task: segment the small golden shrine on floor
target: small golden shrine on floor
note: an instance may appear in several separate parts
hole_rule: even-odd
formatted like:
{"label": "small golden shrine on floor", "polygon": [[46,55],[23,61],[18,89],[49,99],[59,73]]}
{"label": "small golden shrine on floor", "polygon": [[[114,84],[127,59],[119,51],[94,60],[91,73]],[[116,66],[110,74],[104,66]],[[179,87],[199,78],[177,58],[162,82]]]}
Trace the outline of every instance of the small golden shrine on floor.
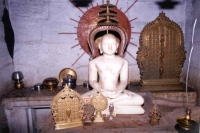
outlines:
{"label": "small golden shrine on floor", "polygon": [[55,122],[55,128],[56,130],[61,129],[69,128],[73,127],[82,126],[82,119],[83,113],[84,101],[80,95],[75,91],[71,89],[66,85],[64,89],[61,91],[54,97],[53,102],[51,105],[51,107],[53,118]]}

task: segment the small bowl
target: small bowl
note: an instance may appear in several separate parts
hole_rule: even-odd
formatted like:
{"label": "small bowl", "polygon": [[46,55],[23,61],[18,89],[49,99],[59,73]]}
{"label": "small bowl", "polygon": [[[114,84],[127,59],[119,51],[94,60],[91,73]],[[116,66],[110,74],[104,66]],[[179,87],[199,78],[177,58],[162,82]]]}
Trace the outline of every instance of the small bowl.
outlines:
{"label": "small bowl", "polygon": [[44,89],[49,90],[53,90],[57,89],[57,87],[59,82],[57,78],[53,77],[48,77],[50,78],[46,78],[43,82]]}

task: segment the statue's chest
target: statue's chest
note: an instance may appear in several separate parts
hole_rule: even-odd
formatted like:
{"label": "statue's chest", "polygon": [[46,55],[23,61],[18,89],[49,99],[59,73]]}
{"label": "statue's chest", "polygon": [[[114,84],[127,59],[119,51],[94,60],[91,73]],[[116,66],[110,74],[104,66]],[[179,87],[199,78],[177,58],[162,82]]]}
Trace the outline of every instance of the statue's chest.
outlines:
{"label": "statue's chest", "polygon": [[106,72],[117,73],[121,70],[122,66],[121,64],[114,62],[101,62],[103,63],[99,64],[98,69],[102,72]]}

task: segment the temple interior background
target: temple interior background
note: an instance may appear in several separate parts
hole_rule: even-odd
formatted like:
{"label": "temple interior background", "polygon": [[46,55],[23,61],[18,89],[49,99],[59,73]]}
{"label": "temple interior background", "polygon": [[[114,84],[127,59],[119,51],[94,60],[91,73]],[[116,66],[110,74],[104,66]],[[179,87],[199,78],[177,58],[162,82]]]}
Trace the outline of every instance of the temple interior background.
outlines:
{"label": "temple interior background", "polygon": [[[0,98],[5,93],[13,89],[13,81],[11,78],[13,71],[21,71],[25,77],[23,79],[25,86],[32,86],[37,83],[41,83],[46,77],[58,77],[59,72],[64,68],[73,68],[77,73],[77,85],[82,85],[84,81],[88,81],[88,69],[89,55],[81,48],[77,39],[77,29],[80,18],[85,12],[93,6],[102,4],[103,0],[88,0],[84,1],[72,0],[22,0],[5,0],[7,10],[8,9],[13,30],[14,30],[15,39],[13,64],[4,39],[4,26],[2,22],[0,24],[0,71]],[[127,48],[128,53],[126,53],[124,58],[129,61],[129,82],[140,82],[140,74],[136,59],[139,43],[140,32],[146,24],[156,19],[160,12],[164,12],[166,16],[178,24],[182,29],[184,36],[184,45],[186,52],[186,58],[179,81],[185,84],[190,51],[193,44],[194,47],[190,64],[188,86],[195,89],[198,95],[200,94],[200,60],[199,56],[200,46],[200,0],[136,0],[135,4],[131,6],[134,2],[129,0],[119,0],[117,4],[117,7],[122,10],[130,21],[132,28],[131,41],[134,45],[129,44]],[[2,105],[0,108],[0,126],[7,122],[6,121]],[[197,21],[194,34],[194,40],[192,44],[192,33],[194,22],[197,17]],[[0,2],[0,15],[2,18],[4,6],[2,2]],[[80,2],[78,8],[71,2]],[[200,98],[198,97],[197,101],[197,105],[200,106]],[[171,5],[162,5],[166,2],[171,2]],[[110,3],[115,4],[117,0],[111,0]]]}

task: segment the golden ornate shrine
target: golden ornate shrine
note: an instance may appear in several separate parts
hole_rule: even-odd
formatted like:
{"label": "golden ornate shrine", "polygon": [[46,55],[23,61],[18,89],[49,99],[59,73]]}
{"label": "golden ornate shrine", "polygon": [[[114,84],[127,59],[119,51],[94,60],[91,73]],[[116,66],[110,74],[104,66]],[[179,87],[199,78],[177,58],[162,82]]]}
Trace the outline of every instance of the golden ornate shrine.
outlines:
{"label": "golden ornate shrine", "polygon": [[137,60],[138,66],[140,70],[141,78],[142,91],[147,91],[168,90],[178,90],[182,89],[180,85],[179,76],[180,78],[181,69],[183,66],[185,59],[184,41],[183,37],[183,33],[179,25],[172,21],[167,17],[166,18],[165,13],[161,12],[159,15],[155,20],[150,23],[147,24],[143,29],[140,35],[140,45],[139,49],[137,53]]}
{"label": "golden ornate shrine", "polygon": [[82,123],[83,111],[84,101],[80,95],[75,91],[71,89],[66,85],[64,89],[61,91],[54,97],[53,102],[51,105],[51,107],[53,118],[55,122],[55,129],[62,129],[74,127],[80,126],[84,125]]}

